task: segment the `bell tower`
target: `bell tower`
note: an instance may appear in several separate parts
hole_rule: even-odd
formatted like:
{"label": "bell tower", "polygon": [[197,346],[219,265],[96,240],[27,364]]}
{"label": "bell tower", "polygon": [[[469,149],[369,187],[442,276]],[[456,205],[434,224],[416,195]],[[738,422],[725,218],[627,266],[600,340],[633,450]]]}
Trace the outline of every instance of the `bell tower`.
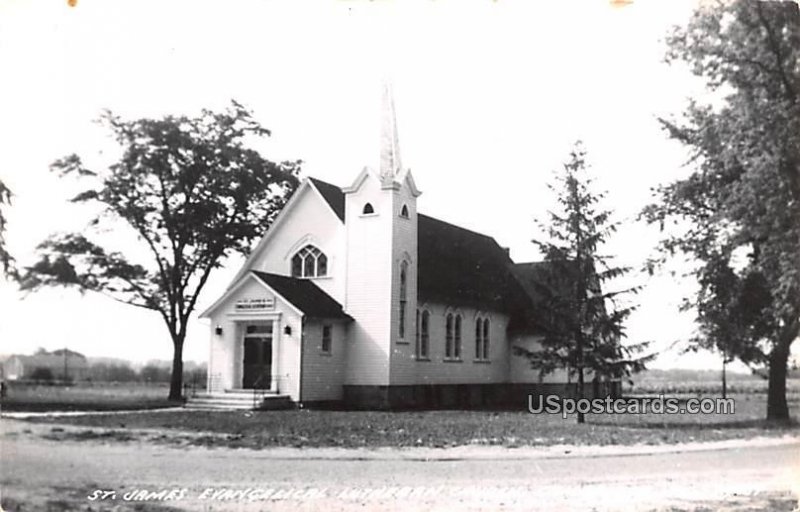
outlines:
{"label": "bell tower", "polygon": [[[351,326],[346,385],[352,388],[363,387],[383,387],[403,381],[402,375],[413,369],[413,357],[415,346],[415,315],[417,304],[417,216],[416,199],[420,195],[409,170],[402,167],[392,85],[386,80],[382,88],[380,141],[377,170],[366,166],[350,187],[345,188],[345,219],[347,243],[347,276],[345,309],[355,320]],[[385,387],[378,393],[388,393]]]}

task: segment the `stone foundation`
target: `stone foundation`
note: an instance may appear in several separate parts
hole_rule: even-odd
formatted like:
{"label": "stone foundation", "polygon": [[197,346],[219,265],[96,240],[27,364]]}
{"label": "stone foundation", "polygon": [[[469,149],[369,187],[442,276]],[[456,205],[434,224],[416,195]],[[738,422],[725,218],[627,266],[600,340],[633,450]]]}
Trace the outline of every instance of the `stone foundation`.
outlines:
{"label": "stone foundation", "polygon": [[[576,385],[564,383],[538,384],[502,384],[447,384],[425,385],[369,386],[344,386],[344,398],[340,406],[350,409],[378,410],[415,409],[490,409],[494,408],[521,409],[527,408],[529,395],[537,396],[553,394],[572,398],[576,397]],[[597,397],[611,396],[615,398],[621,396],[621,382],[607,382],[600,384]],[[595,398],[592,383],[587,383],[585,389],[585,398]],[[315,407],[315,403],[302,404],[307,407]]]}

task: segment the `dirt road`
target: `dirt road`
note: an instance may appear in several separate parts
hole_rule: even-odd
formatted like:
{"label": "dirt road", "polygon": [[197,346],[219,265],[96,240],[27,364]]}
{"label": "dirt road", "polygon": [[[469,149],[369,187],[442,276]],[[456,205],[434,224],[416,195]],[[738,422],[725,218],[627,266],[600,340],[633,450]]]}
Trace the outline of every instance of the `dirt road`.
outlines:
{"label": "dirt road", "polygon": [[28,510],[217,510],[499,510],[695,510],[701,507],[732,510],[749,507],[792,510],[793,498],[800,490],[800,440],[769,440],[722,445],[718,448],[644,454],[628,449],[616,451],[568,448],[534,449],[471,448],[440,450],[312,450],[280,449],[256,451],[246,450],[168,447],[139,442],[113,442],[64,440],[53,434],[53,427],[3,419],[2,424],[2,473],[0,477],[5,508]]}

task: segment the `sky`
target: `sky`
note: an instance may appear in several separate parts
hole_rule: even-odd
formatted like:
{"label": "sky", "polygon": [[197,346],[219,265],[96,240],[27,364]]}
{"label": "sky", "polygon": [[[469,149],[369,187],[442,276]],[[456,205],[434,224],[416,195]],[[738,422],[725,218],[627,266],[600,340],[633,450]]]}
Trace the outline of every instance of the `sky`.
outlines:
{"label": "sky", "polygon": [[[53,233],[85,230],[92,212],[67,201],[81,187],[48,171],[51,161],[74,152],[95,168],[110,164],[118,147],[95,121],[105,108],[126,119],[197,113],[203,108],[222,109],[233,99],[247,106],[273,135],[255,147],[271,160],[303,159],[303,173],[345,187],[365,165],[378,165],[381,81],[388,77],[393,85],[403,164],[411,169],[422,194],[417,205],[422,212],[494,237],[519,262],[540,258],[530,240],[540,234],[534,219],[543,219],[554,198],[546,187],[578,138],[584,142],[597,184],[623,226],[607,248],[620,263],[640,267],[659,239],[658,229],[635,222],[637,213],[651,200],[650,188],[688,175],[686,149],[666,137],[656,118],[679,114],[689,97],[703,95],[702,85],[681,66],[664,64],[664,37],[672,25],[686,22],[696,2],[689,0],[641,0],[615,4],[606,0],[546,2],[509,1],[335,1],[321,2],[106,0],[49,1],[3,0],[0,8],[0,120],[0,177],[15,194],[8,218],[7,246],[21,266],[34,262],[36,245]],[[171,358],[171,343],[158,315],[99,296],[58,288],[22,295],[11,283],[0,281],[0,353],[23,353],[66,346],[92,356],[122,357],[138,361]],[[680,353],[693,331],[692,315],[677,312],[682,298],[693,289],[693,282],[665,272],[655,276],[638,273],[629,280],[645,287],[636,300],[641,306],[627,326],[631,341],[651,340],[661,355],[653,367],[718,368],[718,355]],[[243,261],[235,257],[213,275],[200,299],[200,312],[220,295]],[[184,358],[204,362],[208,349],[208,326],[197,319],[190,328]],[[144,256],[138,243],[108,231],[96,240]]]}

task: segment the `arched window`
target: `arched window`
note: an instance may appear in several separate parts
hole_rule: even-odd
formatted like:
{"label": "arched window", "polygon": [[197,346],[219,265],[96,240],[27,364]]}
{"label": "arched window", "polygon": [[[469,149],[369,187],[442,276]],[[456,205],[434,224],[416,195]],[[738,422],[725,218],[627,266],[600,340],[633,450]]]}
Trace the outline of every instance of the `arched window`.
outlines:
{"label": "arched window", "polygon": [[400,269],[400,289],[399,304],[398,333],[401,340],[405,338],[406,307],[407,301],[407,284],[408,264],[405,260],[401,262]]}
{"label": "arched window", "polygon": [[483,321],[483,346],[482,359],[487,360],[489,359],[489,349],[490,339],[489,334],[490,322],[488,318]]}
{"label": "arched window", "polygon": [[474,359],[481,359],[483,352],[483,321],[481,318],[477,318],[475,325],[475,348]]}
{"label": "arched window", "polygon": [[321,252],[317,259],[317,275],[318,277],[327,275],[327,257]]}
{"label": "arched window", "polygon": [[313,245],[307,245],[295,254],[292,259],[292,277],[321,277],[327,275],[327,259],[326,255]]}
{"label": "arched window", "polygon": [[429,331],[430,315],[428,311],[424,310],[420,316],[420,332],[419,341],[417,347],[417,359],[424,360],[429,359]]}
{"label": "arched window", "polygon": [[303,257],[297,254],[292,258],[292,266],[291,275],[295,277],[299,277],[303,275]]}
{"label": "arched window", "polygon": [[475,360],[489,360],[489,336],[490,322],[488,318],[483,319],[481,318],[477,318],[475,326]]}
{"label": "arched window", "polygon": [[453,356],[456,360],[461,358],[461,335],[462,319],[460,315],[455,315],[454,344],[454,352]]}
{"label": "arched window", "polygon": [[401,209],[400,216],[407,219],[409,218],[409,211],[407,205],[404,204]]}
{"label": "arched window", "polygon": [[490,340],[490,320],[487,318],[477,318],[475,326],[475,359],[484,361],[489,360]]}
{"label": "arched window", "polygon": [[363,214],[365,215],[370,214],[374,214],[375,212],[374,207],[370,204],[372,203],[366,203],[363,208],[362,213]]}
{"label": "arched window", "polygon": [[415,315],[415,353],[419,356],[420,333],[420,312],[417,308]]}
{"label": "arched window", "polygon": [[445,351],[445,358],[453,358],[453,314],[447,314],[446,319],[446,328]]}

